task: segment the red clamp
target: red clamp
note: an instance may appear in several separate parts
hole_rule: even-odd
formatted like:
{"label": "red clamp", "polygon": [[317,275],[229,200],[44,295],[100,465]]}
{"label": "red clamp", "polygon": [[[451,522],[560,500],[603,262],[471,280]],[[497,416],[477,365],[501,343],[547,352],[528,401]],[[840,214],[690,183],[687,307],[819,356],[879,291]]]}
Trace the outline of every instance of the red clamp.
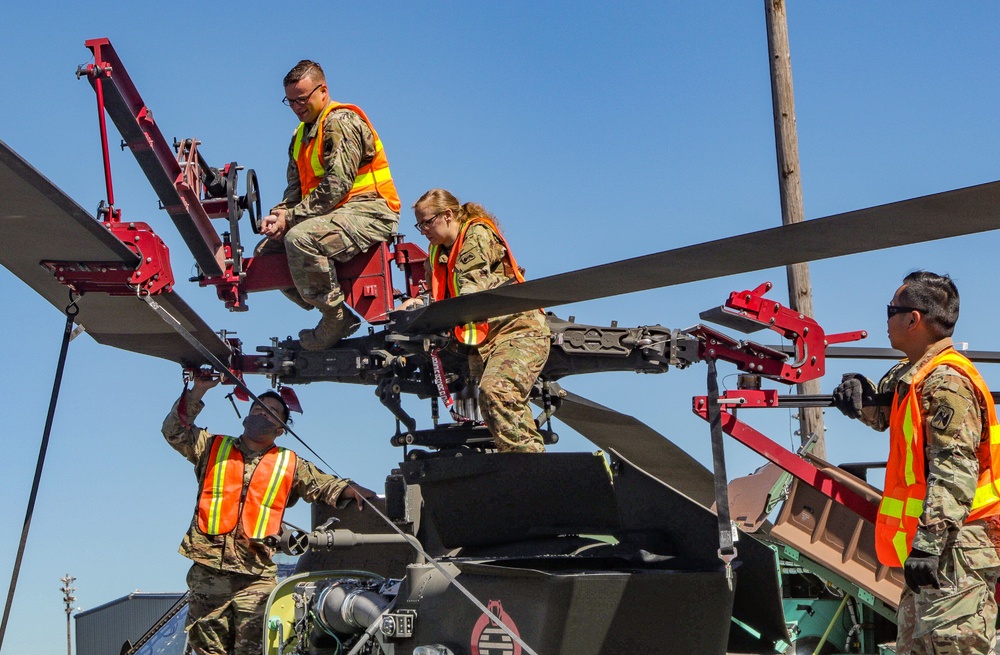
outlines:
{"label": "red clamp", "polygon": [[88,262],[44,261],[40,264],[48,269],[57,277],[58,281],[73,289],[79,294],[95,291],[117,296],[130,295],[154,295],[171,290],[174,282],[169,256],[169,249],[147,224],[139,222],[126,223],[114,220],[104,222],[104,226],[140,258],[136,267],[120,262]]}
{"label": "red clamp", "polygon": [[751,342],[739,341],[701,325],[688,331],[701,338],[700,357],[733,362],[741,370],[791,384],[819,378],[825,374],[825,348],[831,344],[859,340],[868,336],[864,330],[827,335],[815,320],[763,296],[773,287],[769,281],[756,288],[732,293],[723,307],[701,314],[704,318],[747,332],[768,328],[793,342],[794,360],[787,363],[788,355],[781,351]]}

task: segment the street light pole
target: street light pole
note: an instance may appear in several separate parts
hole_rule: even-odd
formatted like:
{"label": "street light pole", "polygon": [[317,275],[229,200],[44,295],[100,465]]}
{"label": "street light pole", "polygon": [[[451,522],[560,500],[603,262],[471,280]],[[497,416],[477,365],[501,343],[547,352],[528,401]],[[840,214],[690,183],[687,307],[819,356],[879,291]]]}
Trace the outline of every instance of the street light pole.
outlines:
{"label": "street light pole", "polygon": [[71,626],[71,620],[72,605],[77,599],[72,595],[77,589],[70,585],[77,579],[67,574],[59,580],[63,581],[63,586],[60,590],[64,593],[65,613],[66,613],[67,643],[67,655],[72,655]]}

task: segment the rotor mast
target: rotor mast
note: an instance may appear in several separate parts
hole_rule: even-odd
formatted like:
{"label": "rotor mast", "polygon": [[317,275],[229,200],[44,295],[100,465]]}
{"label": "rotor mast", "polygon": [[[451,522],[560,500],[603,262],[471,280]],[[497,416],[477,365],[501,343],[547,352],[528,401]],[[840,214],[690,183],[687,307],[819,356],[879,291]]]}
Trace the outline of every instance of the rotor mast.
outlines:
{"label": "rotor mast", "polygon": [[[783,226],[801,222],[805,219],[799,160],[789,43],[784,0],[764,0],[766,18],[779,184]],[[814,316],[809,269],[807,262],[786,266],[790,308],[810,318]],[[818,408],[799,408],[799,434],[803,446],[816,434],[812,454],[825,459],[826,453],[822,410]],[[798,394],[813,395],[820,393],[820,381],[816,379],[797,385]]]}

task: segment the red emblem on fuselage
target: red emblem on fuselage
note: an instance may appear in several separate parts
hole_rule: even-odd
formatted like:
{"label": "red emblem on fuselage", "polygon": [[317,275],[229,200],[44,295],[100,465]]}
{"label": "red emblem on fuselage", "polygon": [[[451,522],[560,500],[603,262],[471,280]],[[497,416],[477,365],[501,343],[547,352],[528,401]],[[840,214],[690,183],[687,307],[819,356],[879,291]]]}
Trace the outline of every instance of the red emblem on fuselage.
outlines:
{"label": "red emblem on fuselage", "polygon": [[481,615],[474,627],[471,636],[471,655],[521,655],[523,649],[499,625],[498,620],[508,627],[513,634],[520,637],[519,631],[511,618],[503,609],[499,600],[491,600],[488,604],[489,613],[493,616]]}

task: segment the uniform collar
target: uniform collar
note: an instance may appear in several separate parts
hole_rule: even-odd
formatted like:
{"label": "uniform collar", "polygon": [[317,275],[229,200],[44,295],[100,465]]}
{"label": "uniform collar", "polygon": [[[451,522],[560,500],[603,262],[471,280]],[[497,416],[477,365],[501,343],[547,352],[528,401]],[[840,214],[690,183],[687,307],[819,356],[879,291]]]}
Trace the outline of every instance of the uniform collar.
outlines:
{"label": "uniform collar", "polygon": [[913,364],[908,369],[899,379],[900,383],[909,385],[916,372],[946,349],[955,347],[952,338],[947,337],[932,344],[924,354]]}
{"label": "uniform collar", "polygon": [[243,454],[245,458],[257,458],[270,451],[275,446],[273,445],[267,449],[262,451],[254,450],[240,437],[236,439],[235,444],[239,451]]}
{"label": "uniform collar", "polygon": [[332,99],[320,112],[317,116],[317,119],[310,123],[305,123],[306,127],[305,134],[306,140],[311,139],[316,137],[321,123],[320,119],[331,105],[336,104]]}

